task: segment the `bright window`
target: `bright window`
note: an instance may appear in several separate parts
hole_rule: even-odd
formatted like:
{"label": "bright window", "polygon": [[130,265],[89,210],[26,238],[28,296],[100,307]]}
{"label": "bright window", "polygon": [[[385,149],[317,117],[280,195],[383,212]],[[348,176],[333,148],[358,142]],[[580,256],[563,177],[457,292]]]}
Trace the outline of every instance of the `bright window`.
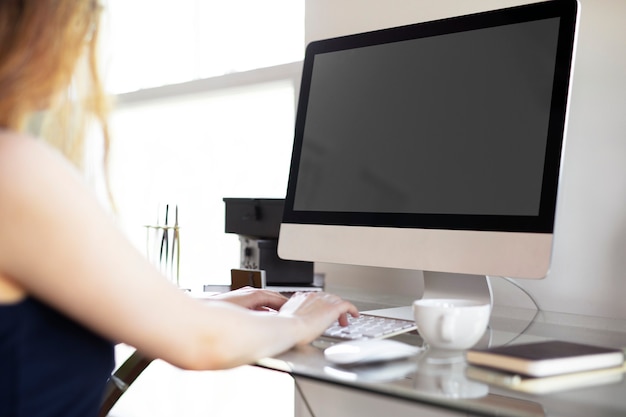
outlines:
{"label": "bright window", "polygon": [[120,93],[272,66],[302,60],[304,40],[304,0],[107,0],[108,43],[105,49],[108,85],[111,92]]}
{"label": "bright window", "polygon": [[239,243],[237,236],[224,234],[224,197],[284,197],[286,191],[293,132],[294,106],[294,91],[292,82],[283,81],[242,88],[232,88],[199,94],[156,100],[146,103],[126,105],[116,111],[112,120],[113,138],[111,181],[125,230],[140,249],[145,250],[146,232],[143,225],[155,223],[159,203],[179,204],[180,209],[181,241],[181,284],[197,288],[203,284],[227,284],[230,278],[229,270],[239,265]]}
{"label": "bright window", "polygon": [[252,0],[211,1],[207,0],[108,0],[110,40],[103,50],[109,90],[118,94],[118,104],[111,120],[113,143],[111,158],[111,181],[123,229],[140,250],[146,250],[146,224],[155,224],[159,203],[179,204],[181,235],[181,285],[197,290],[204,284],[227,284],[230,280],[230,269],[239,266],[239,243],[237,236],[224,234],[224,197],[262,197],[281,198],[285,196],[293,136],[295,109],[301,63],[288,63],[301,60],[304,48],[304,2],[300,0],[271,0],[260,2]]}

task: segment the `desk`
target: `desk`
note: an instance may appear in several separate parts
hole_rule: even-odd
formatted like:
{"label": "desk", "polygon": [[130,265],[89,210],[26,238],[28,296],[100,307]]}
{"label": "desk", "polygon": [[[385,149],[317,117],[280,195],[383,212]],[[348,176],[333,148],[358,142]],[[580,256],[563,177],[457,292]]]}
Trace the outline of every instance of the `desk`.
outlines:
{"label": "desk", "polygon": [[[345,368],[333,365],[324,359],[323,349],[329,342],[319,338],[313,345],[291,350],[277,357],[260,360],[258,365],[266,368],[290,373],[296,381],[296,417],[347,416],[404,416],[441,417],[473,415],[523,417],[593,417],[626,416],[626,384],[622,375],[613,383],[539,395],[522,393],[469,380],[464,376],[465,363],[451,359],[446,363],[437,365],[424,354],[402,361],[384,364]],[[567,314],[540,312],[522,309],[505,309],[495,307],[491,319],[488,344],[495,345],[553,339],[575,341],[614,347],[626,347],[626,320],[615,320]],[[399,335],[396,339],[417,345],[423,342],[417,333]]]}

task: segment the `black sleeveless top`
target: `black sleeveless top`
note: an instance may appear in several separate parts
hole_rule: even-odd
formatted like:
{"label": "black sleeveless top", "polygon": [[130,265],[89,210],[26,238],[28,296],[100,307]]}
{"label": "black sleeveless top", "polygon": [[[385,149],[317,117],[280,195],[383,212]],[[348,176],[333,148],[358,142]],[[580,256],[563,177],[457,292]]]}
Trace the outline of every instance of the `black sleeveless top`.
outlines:
{"label": "black sleeveless top", "polygon": [[106,382],[114,366],[113,344],[100,337],[51,308],[32,298],[27,298],[15,304],[0,304],[0,417],[88,417],[97,415]]}

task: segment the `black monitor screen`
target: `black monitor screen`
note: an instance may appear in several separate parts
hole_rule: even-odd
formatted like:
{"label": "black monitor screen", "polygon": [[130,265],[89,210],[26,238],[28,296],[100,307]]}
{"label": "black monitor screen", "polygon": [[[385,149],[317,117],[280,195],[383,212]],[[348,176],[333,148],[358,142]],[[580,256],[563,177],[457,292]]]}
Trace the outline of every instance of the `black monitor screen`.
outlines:
{"label": "black monitor screen", "polygon": [[306,56],[285,220],[409,227],[415,226],[491,230],[552,231],[563,130],[570,61],[567,48],[559,50],[559,38],[573,35],[562,29],[564,17],[557,10],[543,7],[538,15],[532,5],[311,43]]}

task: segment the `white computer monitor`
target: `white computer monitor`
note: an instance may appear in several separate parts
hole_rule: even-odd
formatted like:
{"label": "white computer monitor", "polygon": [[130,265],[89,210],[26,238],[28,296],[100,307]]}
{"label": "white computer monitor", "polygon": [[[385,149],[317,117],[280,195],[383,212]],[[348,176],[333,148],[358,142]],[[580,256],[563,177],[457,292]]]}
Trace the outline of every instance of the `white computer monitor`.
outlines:
{"label": "white computer monitor", "polygon": [[279,256],[285,259],[422,270],[427,280],[425,291],[477,298],[491,298],[485,275],[535,279],[545,277],[550,266],[560,170],[567,119],[568,98],[575,46],[578,6],[575,0],[555,0],[313,42],[306,49],[296,122],[294,146],[278,249]]}

